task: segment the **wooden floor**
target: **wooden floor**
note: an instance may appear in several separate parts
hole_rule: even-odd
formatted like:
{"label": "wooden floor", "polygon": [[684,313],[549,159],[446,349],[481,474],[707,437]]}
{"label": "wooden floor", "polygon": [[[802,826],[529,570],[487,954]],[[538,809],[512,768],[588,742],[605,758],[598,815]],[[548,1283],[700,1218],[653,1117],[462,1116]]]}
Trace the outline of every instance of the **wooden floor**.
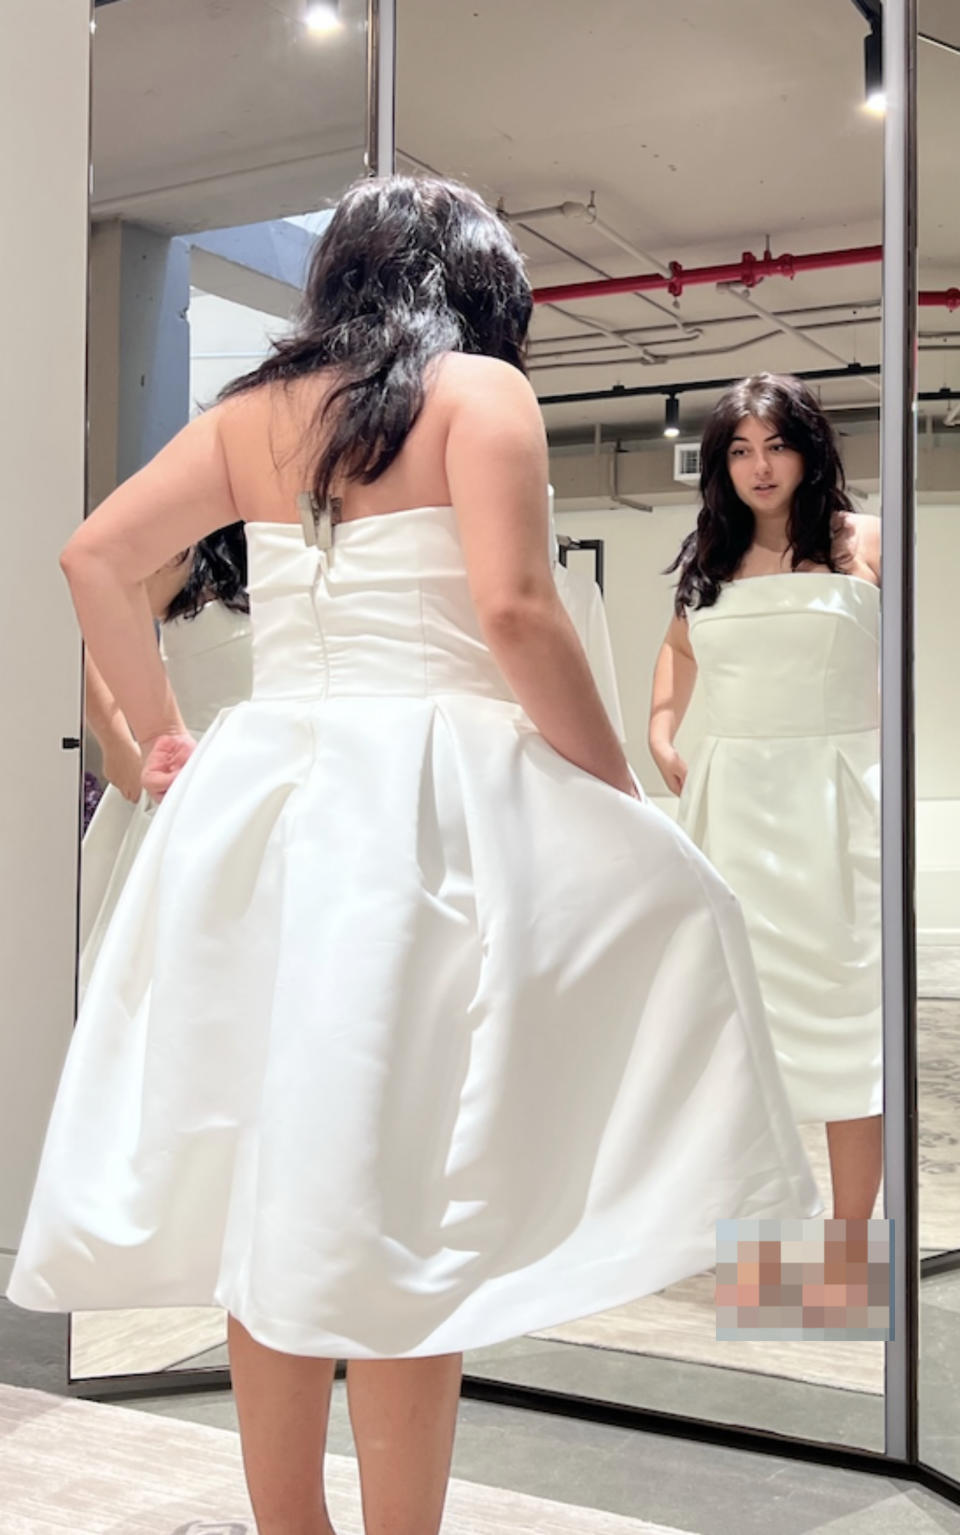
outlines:
{"label": "wooden floor", "polygon": [[[205,1531],[228,1535],[255,1535],[255,1525],[243,1479],[239,1436],[234,1431],[0,1385],[0,1485],[3,1489],[0,1529],[18,1535],[177,1535]],[[663,1535],[684,1535],[663,1525],[455,1479],[450,1486],[442,1535]],[[325,1472],[330,1513],[340,1535],[363,1535],[356,1462],[350,1457],[327,1454]]]}

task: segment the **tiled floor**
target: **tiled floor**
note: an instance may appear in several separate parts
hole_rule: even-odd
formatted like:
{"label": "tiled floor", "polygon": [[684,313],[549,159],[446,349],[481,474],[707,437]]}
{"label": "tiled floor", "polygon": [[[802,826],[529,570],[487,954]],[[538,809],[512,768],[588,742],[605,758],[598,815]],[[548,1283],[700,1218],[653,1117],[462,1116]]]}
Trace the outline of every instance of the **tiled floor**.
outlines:
{"label": "tiled floor", "polygon": [[[462,1479],[649,1520],[695,1535],[850,1535],[960,1535],[960,1510],[923,1490],[879,1476],[812,1465],[780,1457],[735,1451],[687,1441],[465,1400],[462,1406],[453,1473]],[[0,1301],[0,1376],[11,1383],[52,1391],[63,1388],[63,1320],[22,1312]],[[231,1394],[222,1391],[144,1398],[126,1405],[176,1418],[235,1429],[236,1419]],[[336,1384],[328,1448],[335,1454],[352,1454],[344,1384]],[[955,1393],[945,1428],[953,1428],[960,1413]],[[960,1301],[946,1284],[944,1313]]]}

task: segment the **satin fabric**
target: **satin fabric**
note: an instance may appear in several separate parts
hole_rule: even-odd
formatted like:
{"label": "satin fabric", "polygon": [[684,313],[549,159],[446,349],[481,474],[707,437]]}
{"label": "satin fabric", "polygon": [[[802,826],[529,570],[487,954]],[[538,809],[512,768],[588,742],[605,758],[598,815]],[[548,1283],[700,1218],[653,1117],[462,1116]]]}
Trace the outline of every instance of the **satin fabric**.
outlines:
{"label": "satin fabric", "polygon": [[101,949],[68,1055],[8,1296],[19,1305],[43,1309],[222,1304],[264,1344],[293,1353],[347,1358],[425,1355],[478,1347],[631,1300],[713,1263],[716,1219],[735,1215],[802,1216],[820,1208],[773,1056],[738,903],[672,821],[575,767],[546,744],[510,693],[475,619],[453,510],[437,506],[340,524],[330,553],[305,546],[299,526],[248,525],[255,672],[253,699],[221,714],[157,811]]}
{"label": "satin fabric", "polygon": [[[188,731],[199,739],[222,709],[249,698],[252,686],[252,629],[249,617],[216,601],[206,604],[195,617],[173,619],[160,625],[159,650]],[[155,804],[145,792],[136,803],[127,800],[115,786],[108,783],[84,837],[81,855],[79,989],[82,996],[117,902],[153,816]]]}
{"label": "satin fabric", "polygon": [[707,738],[689,774],[680,806],[680,822],[735,891],[743,906],[771,1031],[797,1121],[835,1121],[882,1112],[879,688],[878,684],[879,590],[865,580],[833,573],[784,573],[725,584],[715,606],[689,613],[690,635],[706,700]]}
{"label": "satin fabric", "polygon": [[569,569],[558,563],[554,572],[561,598],[581,641],[607,713],[622,745],[627,743],[611,641],[602,594],[596,582],[583,571]]}

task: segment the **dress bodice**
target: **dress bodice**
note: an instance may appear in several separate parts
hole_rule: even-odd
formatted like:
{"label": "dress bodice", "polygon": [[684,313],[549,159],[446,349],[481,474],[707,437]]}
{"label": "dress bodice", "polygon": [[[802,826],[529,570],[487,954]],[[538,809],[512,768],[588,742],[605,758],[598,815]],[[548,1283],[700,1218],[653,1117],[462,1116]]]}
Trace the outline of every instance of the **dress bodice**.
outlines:
{"label": "dress bodice", "polygon": [[187,728],[194,736],[203,734],[223,708],[229,707],[249,698],[252,684],[251,620],[248,615],[230,610],[221,602],[213,601],[206,604],[194,618],[182,617],[166,621],[160,625],[160,649],[171,685]]}
{"label": "dress bodice", "polygon": [[706,702],[708,734],[720,736],[806,736],[839,734],[876,729],[879,716],[878,662],[880,597],[878,588],[864,580],[836,573],[780,573],[725,583],[714,606],[688,612],[691,641]]}
{"label": "dress bodice", "polygon": [[351,520],[336,525],[330,550],[307,546],[300,524],[247,523],[249,581],[254,647],[254,697],[263,698],[433,694],[465,692],[512,700],[512,695],[481,633],[469,589],[454,509],[450,507],[424,507]]}

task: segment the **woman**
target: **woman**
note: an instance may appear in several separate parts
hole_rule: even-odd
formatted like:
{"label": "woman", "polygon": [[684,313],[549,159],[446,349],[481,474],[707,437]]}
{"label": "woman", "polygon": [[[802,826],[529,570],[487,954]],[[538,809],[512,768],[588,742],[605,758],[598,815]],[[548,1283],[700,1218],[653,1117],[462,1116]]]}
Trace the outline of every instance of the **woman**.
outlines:
{"label": "woman", "polygon": [[[450,182],[396,178],[358,183],[341,201],[312,261],[300,324],[269,359],[96,510],[62,557],[85,636],[144,751],[144,783],[162,801],[113,918],[85,997],[54,1112],[9,1296],[39,1309],[220,1303],[225,1309],[248,1481],[261,1535],[330,1535],[321,1471],[334,1361],[345,1358],[368,1535],[430,1535],[440,1527],[464,1351],[629,1300],[711,1263],[718,1216],[809,1214],[817,1201],[769,1044],[738,905],[687,839],[641,800],[552,577],[548,539],[546,435],[522,362],[533,301],[511,234],[476,195]],[[195,750],[157,657],[143,579],[175,551],[237,516],[247,522],[255,667],[252,699],[221,716]]]}
{"label": "woman", "polygon": [[[674,615],[656,665],[650,725],[650,748],[669,789],[681,797],[680,821],[742,901],[778,1057],[798,1122],[826,1122],[836,1217],[868,1218],[873,1211],[882,1171],[878,661],[880,538],[878,518],[857,514],[845,492],[843,471],[831,426],[808,389],[797,379],[760,374],[727,390],[708,420],[702,443],[702,510],[671,571],[680,570]],[[707,740],[690,776],[674,742],[699,676],[706,693]]]}
{"label": "woman", "polygon": [[[199,739],[221,710],[249,697],[252,683],[251,631],[246,583],[246,547],[243,523],[236,523],[199,541],[195,547],[179,553],[145,583],[152,613],[159,626],[159,651],[190,734]],[[120,893],[150,823],[156,802],[141,788],[142,759],[139,745],[90,656],[85,665],[85,719],[101,747],[106,788],[83,840],[81,866],[79,986],[82,995]]]}

